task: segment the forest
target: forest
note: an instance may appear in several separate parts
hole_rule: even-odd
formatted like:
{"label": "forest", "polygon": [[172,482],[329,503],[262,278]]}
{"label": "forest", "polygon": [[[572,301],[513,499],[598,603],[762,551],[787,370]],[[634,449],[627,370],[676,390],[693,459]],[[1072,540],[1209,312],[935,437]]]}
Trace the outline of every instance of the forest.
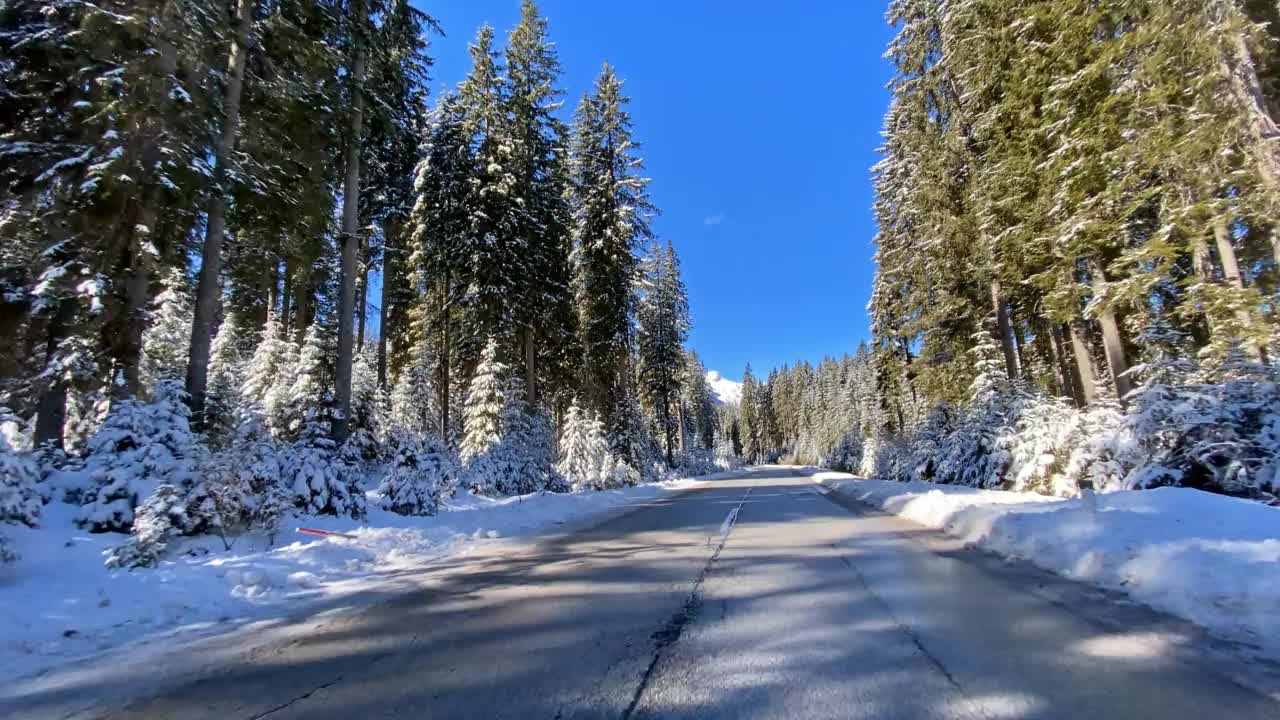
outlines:
{"label": "forest", "polygon": [[607,62],[570,119],[562,116],[561,68],[545,19],[531,0],[501,46],[494,28],[482,26],[471,45],[472,70],[456,88],[429,99],[430,44],[442,28],[407,0],[16,0],[0,5],[0,421],[0,520],[35,526],[46,502],[77,504],[76,524],[93,532],[130,533],[106,561],[122,567],[152,566],[175,536],[274,530],[288,513],[363,516],[370,497],[392,512],[428,516],[459,491],[491,496],[615,487],[711,470],[718,417],[698,357],[686,346],[691,319],[676,250],[651,232],[652,204],[621,78]]}
{"label": "forest", "polygon": [[1280,24],[1275,3],[1231,0],[1034,1],[974,0],[894,0],[887,15],[897,34],[886,52],[894,68],[879,165],[875,166],[876,273],[869,304],[873,338],[852,356],[778,369],[763,382],[746,373],[740,434],[748,458],[784,457],[890,479],[927,481],[1071,496],[1079,492],[1181,486],[1275,502],[1280,491],[1280,408],[1277,319],[1280,290],[1280,237],[1275,219],[1280,208]]}

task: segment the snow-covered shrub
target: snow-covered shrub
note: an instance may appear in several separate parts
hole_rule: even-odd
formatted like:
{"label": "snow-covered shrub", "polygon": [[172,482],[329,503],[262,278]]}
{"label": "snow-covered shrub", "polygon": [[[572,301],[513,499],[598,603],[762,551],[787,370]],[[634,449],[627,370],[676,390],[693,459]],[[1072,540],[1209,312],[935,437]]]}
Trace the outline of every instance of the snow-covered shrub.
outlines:
{"label": "snow-covered shrub", "polygon": [[329,434],[327,403],[306,411],[303,417],[302,437],[281,453],[281,473],[285,487],[291,491],[294,506],[310,514],[348,516],[357,519],[364,518],[366,509],[365,494],[361,483],[362,473],[343,462]]}
{"label": "snow-covered shrub", "polygon": [[10,447],[6,439],[0,436],[0,522],[18,523],[34,527],[39,521],[42,505],[37,485],[40,478],[39,468],[29,453],[19,452]]}
{"label": "snow-covered shrub", "polygon": [[187,529],[190,519],[187,494],[167,482],[157,487],[137,509],[131,533],[127,541],[105,552],[107,568],[138,568],[155,567],[172,536]]}
{"label": "snow-covered shrub", "polygon": [[[1062,399],[1039,395],[1028,395],[1018,403],[1014,416],[1014,433],[1004,439],[1011,458],[1003,482],[1004,489],[1054,494],[1060,489],[1055,480],[1068,463],[1073,444],[1078,440],[1079,412]],[[1074,488],[1063,494],[1074,494]]]}
{"label": "snow-covered shrub", "polygon": [[171,379],[157,382],[152,402],[130,399],[115,403],[104,424],[88,442],[86,465],[92,484],[85,494],[77,522],[93,532],[128,532],[134,521],[134,509],[162,483],[182,489],[192,483],[195,464],[201,451],[189,427],[189,411],[181,385]]}
{"label": "snow-covered shrub", "polygon": [[292,505],[292,497],[281,484],[283,474],[281,450],[259,424],[247,423],[239,428],[230,446],[212,456],[202,467],[202,490],[206,497],[209,529],[219,534],[227,548],[231,545],[230,534],[247,531],[264,532],[272,539],[278,529],[281,517]]}
{"label": "snow-covered shrub", "polygon": [[955,408],[946,403],[936,403],[912,436],[910,445],[903,457],[905,477],[897,478],[906,481],[933,481],[938,474],[938,468],[943,454],[946,441],[954,431]]}
{"label": "snow-covered shrub", "polygon": [[379,488],[381,508],[403,515],[435,515],[444,500],[451,495],[459,481],[459,468],[447,446],[435,434],[400,432],[394,435],[391,443],[394,449],[390,464]]}
{"label": "snow-covered shrub", "polygon": [[[1202,369],[1182,358],[1176,337],[1164,342],[1149,341],[1155,352],[1151,362],[1134,369],[1145,378],[1132,395],[1124,430],[1141,449],[1141,460],[1125,482],[1126,487],[1141,488],[1176,485],[1247,497],[1273,497],[1277,491],[1275,469],[1280,450],[1275,443],[1280,414],[1280,385],[1276,370],[1257,363],[1238,350],[1231,351],[1223,361]],[[1161,337],[1170,338],[1167,329]]]}
{"label": "snow-covered shrub", "polygon": [[863,436],[861,432],[855,429],[845,433],[827,458],[825,465],[835,471],[855,473],[860,469],[863,455]]}
{"label": "snow-covered shrub", "polygon": [[[38,466],[29,453],[21,452],[11,446],[7,433],[0,433],[0,524],[9,523],[34,526],[38,523],[42,506],[37,484],[40,475]],[[12,562],[17,556],[8,546],[8,540],[0,534],[0,563]],[[5,408],[0,408],[0,425],[13,420],[12,414]]]}
{"label": "snow-covered shrub", "polygon": [[14,452],[31,450],[30,434],[22,421],[7,407],[0,405],[0,441],[7,443],[8,448]]}
{"label": "snow-covered shrub", "polygon": [[509,384],[506,395],[507,399],[502,418],[502,440],[488,454],[506,466],[495,487],[499,495],[521,495],[548,490],[557,491],[567,490],[567,484],[559,481],[554,469],[556,458],[554,427],[551,419],[538,410],[530,411],[524,401],[524,388],[522,382],[513,379]]}
{"label": "snow-covered shrub", "polygon": [[715,473],[720,469],[712,452],[701,448],[692,448],[678,454],[675,459],[675,468],[682,477],[695,477]]}
{"label": "snow-covered shrub", "polygon": [[736,470],[743,465],[743,461],[734,452],[732,440],[724,432],[715,435],[713,454],[715,466],[722,471]]}

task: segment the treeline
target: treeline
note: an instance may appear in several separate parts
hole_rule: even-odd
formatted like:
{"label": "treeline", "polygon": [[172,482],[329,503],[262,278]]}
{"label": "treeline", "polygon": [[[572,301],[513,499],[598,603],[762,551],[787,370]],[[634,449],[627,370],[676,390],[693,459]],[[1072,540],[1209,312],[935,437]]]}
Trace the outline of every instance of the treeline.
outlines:
{"label": "treeline", "polygon": [[[866,370],[875,401],[845,403],[866,442],[860,469],[886,477],[1072,493],[1084,483],[1107,489],[1181,485],[1270,499],[1278,486],[1277,299],[1280,288],[1280,145],[1276,6],[1272,3],[1208,0],[1006,2],[1002,0],[894,0],[887,17],[898,31],[887,52],[895,67],[880,163],[876,167],[877,271],[869,308],[874,338]],[[796,451],[798,436],[782,433],[776,447]],[[822,380],[804,381],[820,397]]]}
{"label": "treeline", "polygon": [[[405,0],[153,0],[133,1],[16,0],[0,7],[0,337],[0,416],[5,432],[3,481],[28,510],[34,493],[80,503],[82,525],[96,531],[134,531],[121,564],[149,564],[172,534],[270,527],[284,511],[363,515],[367,466],[386,462],[380,502],[397,512],[430,513],[457,488],[495,494],[626,484],[680,467],[708,468],[718,422],[697,356],[686,348],[690,317],[675,250],[656,241],[649,224],[653,216],[621,81],[607,64],[569,123],[561,119],[560,66],[544,19],[530,0],[502,50],[486,25],[471,45],[472,70],[459,86],[427,106],[428,38],[436,23]],[[3,506],[3,518],[33,524],[33,514]]]}

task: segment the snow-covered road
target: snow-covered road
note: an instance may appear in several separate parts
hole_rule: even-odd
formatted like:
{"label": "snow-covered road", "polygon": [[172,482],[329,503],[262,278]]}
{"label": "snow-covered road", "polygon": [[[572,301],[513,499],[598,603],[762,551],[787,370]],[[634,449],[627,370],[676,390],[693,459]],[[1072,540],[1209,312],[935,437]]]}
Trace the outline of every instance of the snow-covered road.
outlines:
{"label": "snow-covered road", "polygon": [[1280,717],[1280,706],[1244,660],[1184,623],[1020,563],[1005,563],[906,520],[864,509],[792,470],[773,467],[656,497],[585,530],[525,547],[502,546],[414,573],[411,589],[365,600],[360,608],[282,625],[253,638],[225,636],[195,643],[140,667],[123,663],[64,671],[0,692],[0,717],[219,718],[669,718],[1229,718],[1244,720]]}

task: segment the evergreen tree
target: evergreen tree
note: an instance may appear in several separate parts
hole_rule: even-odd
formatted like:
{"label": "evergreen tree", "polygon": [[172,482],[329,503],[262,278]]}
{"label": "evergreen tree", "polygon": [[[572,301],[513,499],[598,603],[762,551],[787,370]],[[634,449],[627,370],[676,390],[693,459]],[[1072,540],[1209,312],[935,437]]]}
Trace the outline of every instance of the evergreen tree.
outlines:
{"label": "evergreen tree", "polygon": [[688,304],[684,284],[680,277],[678,261],[672,246],[669,242],[664,251],[656,247],[646,264],[646,291],[640,301],[637,314],[638,328],[637,335],[639,388],[658,420],[664,438],[667,466],[673,466],[677,433],[684,433],[678,424],[681,414],[678,407],[685,360],[683,347],[689,332]]}
{"label": "evergreen tree", "polygon": [[469,465],[496,445],[502,438],[501,420],[506,402],[505,392],[507,367],[497,359],[498,350],[496,340],[490,339],[486,344],[475,374],[469,386],[464,413],[464,427],[461,448],[461,459],[464,464]]}
{"label": "evergreen tree", "polygon": [[[631,131],[631,121],[621,83],[611,66],[605,65],[591,92],[583,98],[576,112],[570,159],[570,191],[573,216],[573,288],[583,355],[583,400],[586,408],[601,415],[612,434],[624,421],[617,415],[628,407],[630,391],[632,331],[635,303],[633,285],[638,273],[638,244],[651,237],[648,220],[655,211],[645,192],[648,180],[637,174],[643,169]],[[614,435],[615,450],[620,439]],[[621,454],[631,455],[629,447]]]}
{"label": "evergreen tree", "polygon": [[82,505],[77,517],[77,523],[93,532],[126,532],[132,527],[137,506],[161,485],[182,489],[193,483],[199,449],[189,428],[189,412],[181,386],[173,380],[163,380],[156,386],[153,401],[125,400],[114,404],[103,425],[87,443],[85,469],[93,483],[81,499]]}
{"label": "evergreen tree", "polygon": [[450,496],[459,481],[459,469],[444,443],[429,433],[400,432],[395,435],[395,447],[389,469],[379,488],[382,508],[403,515],[435,515],[443,500]]}

